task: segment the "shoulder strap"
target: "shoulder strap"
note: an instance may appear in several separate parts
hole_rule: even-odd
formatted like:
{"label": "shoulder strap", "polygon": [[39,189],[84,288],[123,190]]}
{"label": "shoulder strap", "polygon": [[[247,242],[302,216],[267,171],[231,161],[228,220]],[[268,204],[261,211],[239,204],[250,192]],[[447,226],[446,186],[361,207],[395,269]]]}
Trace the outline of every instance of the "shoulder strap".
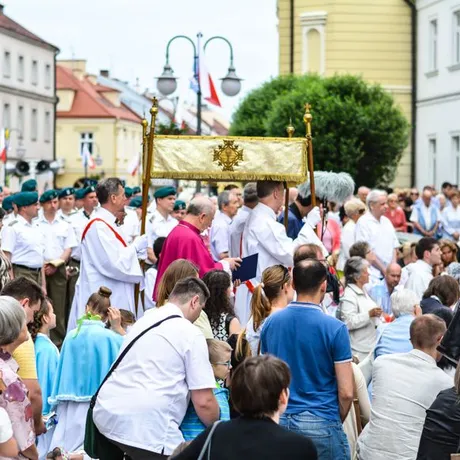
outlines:
{"label": "shoulder strap", "polygon": [[114,364],[112,366],[93,397],[94,403],[97,397],[97,396],[101,389],[103,385],[108,379],[118,366],[123,359],[127,353],[138,340],[148,332],[153,329],[157,327],[166,321],[175,318],[181,318],[181,315],[171,315],[154,324],[143,331],[130,342],[118,357]]}
{"label": "shoulder strap", "polygon": [[104,220],[96,217],[90,221],[89,222],[86,226],[82,234],[81,241],[82,243],[91,226],[96,222],[101,222],[105,224],[114,234],[115,237],[121,242],[124,247],[128,247],[122,236],[109,224]]}

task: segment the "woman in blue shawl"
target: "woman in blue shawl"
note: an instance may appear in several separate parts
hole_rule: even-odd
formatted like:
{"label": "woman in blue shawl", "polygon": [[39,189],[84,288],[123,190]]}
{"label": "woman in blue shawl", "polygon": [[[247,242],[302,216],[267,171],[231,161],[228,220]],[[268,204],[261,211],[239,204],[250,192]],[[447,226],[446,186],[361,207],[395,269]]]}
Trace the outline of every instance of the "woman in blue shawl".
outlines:
{"label": "woman in blue shawl", "polygon": [[[56,410],[58,421],[49,447],[61,447],[68,451],[75,451],[83,446],[87,412],[89,407],[90,401],[118,355],[123,339],[124,332],[119,324],[120,316],[118,310],[111,308],[110,302],[111,290],[102,286],[97,293],[92,294],[88,300],[85,314],[77,321],[77,328],[72,330],[67,334],[62,347],[59,362],[49,403]],[[112,324],[112,330],[105,328],[105,321],[110,318],[118,318],[117,324]]]}

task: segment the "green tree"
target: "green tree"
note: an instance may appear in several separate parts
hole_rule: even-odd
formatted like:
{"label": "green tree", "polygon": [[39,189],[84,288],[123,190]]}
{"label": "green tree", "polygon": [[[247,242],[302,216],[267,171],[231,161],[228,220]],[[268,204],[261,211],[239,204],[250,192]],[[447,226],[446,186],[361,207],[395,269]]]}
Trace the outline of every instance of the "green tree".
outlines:
{"label": "green tree", "polygon": [[297,137],[306,135],[303,121],[304,105],[308,101],[312,107],[311,111],[313,118],[312,124],[315,170],[345,171],[351,174],[357,184],[371,186],[388,185],[394,178],[397,166],[408,143],[409,125],[400,108],[396,106],[391,95],[383,90],[380,86],[367,84],[362,78],[348,75],[323,78],[314,75],[278,77],[250,93],[241,103],[235,114],[231,130],[231,135],[246,136],[270,136],[281,137],[286,136],[286,126],[290,119],[295,128]]}

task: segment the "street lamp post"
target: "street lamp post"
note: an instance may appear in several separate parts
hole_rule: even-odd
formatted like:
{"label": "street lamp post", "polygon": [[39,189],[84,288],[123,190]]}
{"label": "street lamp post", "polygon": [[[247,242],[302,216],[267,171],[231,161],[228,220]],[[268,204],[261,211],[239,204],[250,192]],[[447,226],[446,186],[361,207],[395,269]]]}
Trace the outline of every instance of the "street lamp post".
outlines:
{"label": "street lamp post", "polygon": [[[177,88],[177,79],[174,75],[172,68],[169,62],[169,52],[172,42],[179,38],[188,40],[192,45],[194,56],[194,76],[197,86],[197,123],[196,134],[201,136],[202,114],[202,97],[201,84],[199,76],[199,64],[200,42],[202,34],[198,32],[196,44],[190,37],[183,35],[178,35],[169,40],[166,49],[166,62],[161,76],[157,78],[157,89],[162,95],[167,96],[173,93]],[[221,36],[213,36],[206,41],[203,47],[203,52],[209,43],[214,40],[222,40],[228,44],[230,51],[230,62],[227,75],[223,78],[221,88],[223,93],[228,96],[235,96],[240,92],[241,86],[241,80],[236,74],[233,59],[233,48],[229,40]]]}

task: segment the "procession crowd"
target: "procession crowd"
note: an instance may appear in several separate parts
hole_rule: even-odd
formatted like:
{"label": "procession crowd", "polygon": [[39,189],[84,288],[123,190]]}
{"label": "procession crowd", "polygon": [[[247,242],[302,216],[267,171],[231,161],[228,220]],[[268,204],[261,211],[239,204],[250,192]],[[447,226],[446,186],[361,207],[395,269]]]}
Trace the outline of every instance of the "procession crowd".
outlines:
{"label": "procession crowd", "polygon": [[456,186],[445,182],[439,194],[432,188],[386,191],[361,187],[343,203],[327,202],[290,188],[287,211],[283,183],[268,181],[228,186],[216,197],[197,192],[191,197],[171,186],[156,189],[147,209],[145,234],[141,234],[142,200],[140,187],[129,188],[118,177],[88,182],[82,187],[38,192],[35,180],[24,181],[21,191],[12,194],[5,188],[1,191],[0,300],[0,459],[190,459],[447,460],[460,449],[460,372],[457,368],[459,337],[460,264],[457,257],[460,234],[460,195]]}

